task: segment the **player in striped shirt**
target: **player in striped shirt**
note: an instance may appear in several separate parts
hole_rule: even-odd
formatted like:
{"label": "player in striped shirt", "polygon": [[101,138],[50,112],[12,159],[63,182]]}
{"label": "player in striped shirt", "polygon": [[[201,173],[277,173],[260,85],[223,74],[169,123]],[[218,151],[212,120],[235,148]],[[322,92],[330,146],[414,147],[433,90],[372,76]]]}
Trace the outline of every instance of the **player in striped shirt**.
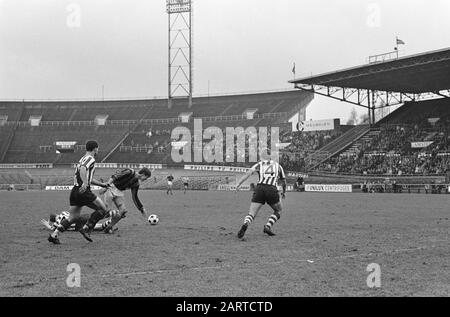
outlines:
{"label": "player in striped shirt", "polygon": [[[44,227],[53,232],[65,219],[69,219],[70,215],[68,211],[63,211],[58,214],[50,214],[49,219],[42,219],[40,222]],[[112,222],[112,218],[116,217],[120,214],[118,210],[111,210],[108,217],[104,219],[105,221],[97,223],[94,228],[94,231],[104,231]],[[84,214],[79,218],[77,222],[73,223],[66,231],[77,231],[83,227],[86,224],[90,217],[88,214]]]}
{"label": "player in striped shirt", "polygon": [[70,206],[68,219],[64,219],[48,238],[48,241],[54,244],[60,244],[59,237],[58,239],[59,234],[70,228],[72,224],[78,222],[81,215],[81,211],[84,206],[86,206],[95,210],[90,216],[88,221],[82,228],[78,230],[83,236],[87,240],[91,242],[90,233],[94,228],[96,224],[108,214],[107,208],[104,202],[96,195],[90,189],[91,184],[103,187],[107,187],[109,185],[98,181],[93,178],[95,171],[95,157],[98,152],[99,147],[97,141],[88,141],[86,144],[86,153],[80,160],[76,167],[74,178],[74,186],[71,191],[70,198]]}
{"label": "player in striped shirt", "polygon": [[244,223],[238,233],[238,238],[242,239],[243,238],[248,227],[253,221],[263,205],[267,203],[272,208],[274,212],[269,218],[264,228],[263,232],[271,236],[275,235],[272,230],[273,225],[281,218],[282,206],[277,186],[279,180],[282,184],[283,190],[281,194],[282,198],[285,199],[286,187],[286,179],[284,171],[280,164],[272,160],[262,160],[253,166],[241,179],[238,183],[236,189],[238,191],[241,185],[253,174],[258,174],[259,178],[257,185],[254,191],[252,200],[248,216],[245,217]]}

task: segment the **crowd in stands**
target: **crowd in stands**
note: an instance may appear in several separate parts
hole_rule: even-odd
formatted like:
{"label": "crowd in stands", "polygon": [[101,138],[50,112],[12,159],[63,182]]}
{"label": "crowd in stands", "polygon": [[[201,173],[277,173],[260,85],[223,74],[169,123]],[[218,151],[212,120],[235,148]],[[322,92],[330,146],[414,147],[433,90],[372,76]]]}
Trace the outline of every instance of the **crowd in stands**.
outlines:
{"label": "crowd in stands", "polygon": [[319,150],[327,144],[339,137],[343,133],[339,130],[331,130],[327,131],[322,131],[306,132],[296,131],[282,135],[280,138],[281,142],[285,143],[289,143],[291,144],[282,151],[280,162],[286,169],[294,171],[303,171],[306,167],[306,163],[305,159],[312,153]]}
{"label": "crowd in stands", "polygon": [[154,153],[167,153],[170,143],[171,130],[166,128],[144,128],[144,127],[131,133],[127,139],[122,142],[121,147],[121,151],[125,152],[128,151],[136,151],[140,152],[144,151],[149,154]]}
{"label": "crowd in stands", "polygon": [[[421,117],[414,121],[409,120],[406,124],[381,125],[379,128],[381,132],[378,136],[362,144],[356,152],[349,155],[344,153],[331,159],[320,166],[321,171],[344,174],[351,174],[376,175],[380,174],[393,175],[440,175],[444,174],[450,166],[450,143],[449,139],[450,129],[450,116],[441,119],[436,123],[430,123],[425,117]],[[432,142],[432,145],[415,148],[411,145],[415,142]]]}

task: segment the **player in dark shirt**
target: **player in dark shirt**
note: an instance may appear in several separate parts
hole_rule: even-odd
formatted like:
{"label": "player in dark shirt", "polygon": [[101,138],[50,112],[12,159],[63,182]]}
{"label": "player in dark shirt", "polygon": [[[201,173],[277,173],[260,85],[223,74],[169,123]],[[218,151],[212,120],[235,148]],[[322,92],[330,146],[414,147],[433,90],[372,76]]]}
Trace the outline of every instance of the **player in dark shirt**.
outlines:
{"label": "player in dark shirt", "polygon": [[169,192],[172,196],[173,194],[173,189],[172,191],[173,186],[173,182],[174,178],[172,175],[169,175],[167,178],[167,185],[168,183],[167,191],[167,195],[169,195]]}
{"label": "player in dark shirt", "polygon": [[117,208],[119,212],[112,217],[111,222],[104,230],[105,233],[110,233],[115,232],[113,228],[120,220],[126,216],[127,210],[125,203],[124,191],[130,188],[132,195],[132,199],[136,207],[145,218],[146,214],[146,211],[138,196],[138,191],[141,183],[145,182],[149,178],[151,177],[151,171],[147,168],[143,168],[137,172],[132,169],[127,168],[125,169],[119,170],[113,175],[111,177],[107,183],[108,185],[107,189],[101,192],[104,194],[104,200],[109,209]]}

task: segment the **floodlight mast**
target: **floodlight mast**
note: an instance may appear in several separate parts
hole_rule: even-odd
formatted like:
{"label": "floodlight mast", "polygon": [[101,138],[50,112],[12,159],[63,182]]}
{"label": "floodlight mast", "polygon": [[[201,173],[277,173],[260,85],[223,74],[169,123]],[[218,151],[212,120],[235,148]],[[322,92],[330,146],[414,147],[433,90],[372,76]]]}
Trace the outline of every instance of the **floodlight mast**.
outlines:
{"label": "floodlight mast", "polygon": [[189,109],[192,105],[193,84],[192,77],[192,5],[192,0],[167,0],[166,10],[168,14],[169,39],[168,40],[168,107],[172,108],[172,102],[174,98],[187,98]]}

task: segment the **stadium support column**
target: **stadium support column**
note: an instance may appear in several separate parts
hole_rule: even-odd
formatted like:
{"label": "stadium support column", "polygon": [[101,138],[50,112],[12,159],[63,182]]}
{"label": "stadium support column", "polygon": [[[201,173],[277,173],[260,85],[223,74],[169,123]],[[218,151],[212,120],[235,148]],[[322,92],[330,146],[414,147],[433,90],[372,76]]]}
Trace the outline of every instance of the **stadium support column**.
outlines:
{"label": "stadium support column", "polygon": [[367,105],[368,113],[368,117],[369,125],[372,126],[371,109],[371,91],[369,90],[367,90],[367,95],[368,107]]}
{"label": "stadium support column", "polygon": [[192,105],[193,86],[192,77],[193,73],[192,68],[192,61],[193,57],[192,48],[192,0],[167,0],[167,10],[169,23],[168,50],[168,106],[171,107],[174,98],[187,100],[189,109]]}
{"label": "stadium support column", "polygon": [[376,105],[375,104],[375,94],[373,90],[372,93],[372,125],[375,125],[376,124],[375,109]]}

